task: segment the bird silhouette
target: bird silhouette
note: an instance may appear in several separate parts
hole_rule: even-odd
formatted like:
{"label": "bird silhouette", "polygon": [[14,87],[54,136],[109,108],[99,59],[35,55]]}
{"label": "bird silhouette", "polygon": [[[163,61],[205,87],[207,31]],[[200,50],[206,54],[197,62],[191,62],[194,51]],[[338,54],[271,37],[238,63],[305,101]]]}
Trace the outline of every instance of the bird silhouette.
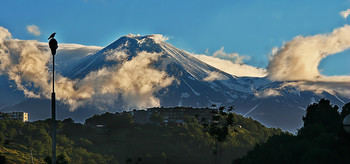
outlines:
{"label": "bird silhouette", "polygon": [[48,39],[48,40],[52,38],[54,38],[56,33],[54,33],[56,32],[52,33]]}

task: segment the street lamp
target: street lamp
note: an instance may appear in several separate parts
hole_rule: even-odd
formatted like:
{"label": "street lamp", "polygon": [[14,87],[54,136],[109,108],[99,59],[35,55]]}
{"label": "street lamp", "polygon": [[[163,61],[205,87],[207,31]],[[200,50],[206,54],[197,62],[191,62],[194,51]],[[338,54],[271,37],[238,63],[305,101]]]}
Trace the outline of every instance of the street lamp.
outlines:
{"label": "street lamp", "polygon": [[56,108],[55,110],[56,104],[55,94],[54,85],[54,80],[55,66],[55,62],[54,58],[56,53],[56,49],[58,48],[58,43],[56,39],[54,38],[56,33],[54,33],[47,39],[50,39],[49,44],[50,50],[51,48],[51,53],[53,58],[52,67],[52,85],[51,104],[52,123],[52,164],[56,164]]}

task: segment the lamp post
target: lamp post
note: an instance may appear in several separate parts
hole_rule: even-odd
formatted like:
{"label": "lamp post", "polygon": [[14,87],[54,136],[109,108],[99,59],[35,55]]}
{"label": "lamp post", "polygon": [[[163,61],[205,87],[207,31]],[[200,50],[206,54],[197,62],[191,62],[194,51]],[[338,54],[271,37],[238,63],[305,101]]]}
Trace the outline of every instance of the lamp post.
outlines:
{"label": "lamp post", "polygon": [[52,90],[51,99],[51,103],[52,129],[52,164],[56,164],[56,108],[56,103],[54,86],[54,82],[55,64],[55,58],[56,50],[58,47],[58,43],[56,39],[54,37],[56,33],[54,33],[47,39],[50,39],[49,43],[49,47],[50,47],[53,60],[52,65]]}

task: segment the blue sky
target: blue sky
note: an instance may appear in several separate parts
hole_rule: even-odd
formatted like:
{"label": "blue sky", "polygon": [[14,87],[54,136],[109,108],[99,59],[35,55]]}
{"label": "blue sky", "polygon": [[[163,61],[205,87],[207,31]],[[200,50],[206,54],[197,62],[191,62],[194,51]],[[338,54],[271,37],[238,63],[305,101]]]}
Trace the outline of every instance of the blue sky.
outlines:
{"label": "blue sky", "polygon": [[[234,52],[243,55],[251,56],[251,59],[244,62],[259,67],[266,67],[268,63],[268,56],[273,47],[279,47],[299,35],[307,36],[332,32],[334,28],[342,27],[346,22],[338,13],[350,8],[350,1],[346,0],[277,0],[237,0],[223,1],[201,0],[182,0],[172,1],[150,0],[67,0],[54,1],[40,0],[33,1],[23,0],[0,0],[0,25],[8,29],[15,38],[28,40],[33,39],[47,43],[47,37],[53,32],[57,32],[57,40],[62,43],[75,43],[79,44],[105,46],[122,36],[130,33],[143,35],[148,34],[162,34],[170,38],[168,42],[181,49],[198,54],[203,54],[208,49],[210,55],[224,46],[226,52],[230,53]],[[321,61],[319,68],[326,75],[350,75],[350,54],[349,50],[327,57]],[[28,33],[26,26],[35,25],[40,28],[41,35],[37,36]]]}

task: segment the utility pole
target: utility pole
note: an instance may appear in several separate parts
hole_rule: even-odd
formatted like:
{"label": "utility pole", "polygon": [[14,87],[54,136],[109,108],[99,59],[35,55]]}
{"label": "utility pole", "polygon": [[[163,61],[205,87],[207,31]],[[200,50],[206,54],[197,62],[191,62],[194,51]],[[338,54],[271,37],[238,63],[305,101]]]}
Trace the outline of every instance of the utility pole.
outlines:
{"label": "utility pole", "polygon": [[30,150],[31,154],[31,160],[32,164],[34,164],[33,155],[32,154],[32,150]]}
{"label": "utility pole", "polygon": [[47,39],[50,39],[49,43],[49,47],[50,47],[53,60],[52,65],[52,88],[51,101],[51,105],[52,123],[52,164],[56,164],[56,102],[54,86],[54,82],[55,64],[55,58],[56,50],[58,47],[58,43],[56,39],[54,37],[56,33],[54,33]]}

